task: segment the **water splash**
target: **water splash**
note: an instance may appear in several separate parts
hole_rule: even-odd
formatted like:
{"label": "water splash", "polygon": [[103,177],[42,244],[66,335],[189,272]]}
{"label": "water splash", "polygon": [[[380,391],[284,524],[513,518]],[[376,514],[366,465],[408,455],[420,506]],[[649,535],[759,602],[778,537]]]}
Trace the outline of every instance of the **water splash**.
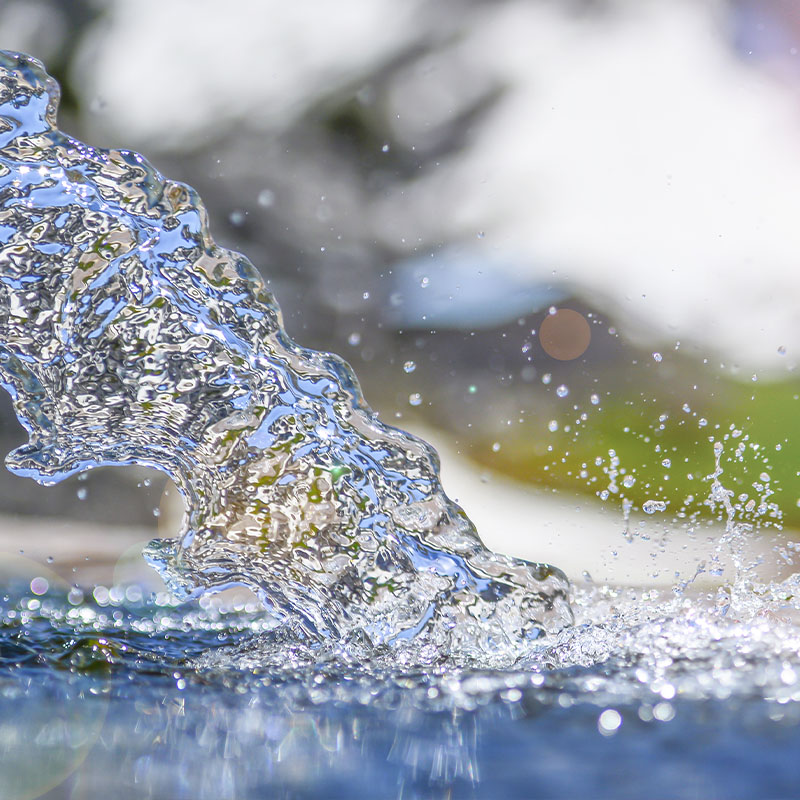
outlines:
{"label": "water splash", "polygon": [[30,439],[6,459],[10,470],[48,484],[100,465],[142,464],[167,472],[183,494],[188,509],[178,540],[152,542],[145,554],[177,595],[188,597],[238,584],[251,587],[282,624],[270,643],[302,645],[306,660],[341,655],[359,659],[384,656],[394,664],[469,663],[497,666],[514,664],[543,632],[556,632],[571,621],[567,580],[558,569],[494,554],[485,548],[464,512],[442,492],[435,452],[424,442],[380,422],[364,402],[351,369],[336,356],[302,349],[284,332],[278,308],[255,269],[243,256],[220,248],[211,237],[203,205],[190,187],[165,179],[136,152],[92,148],[56,130],[57,86],[35,59],[3,52],[0,67],[0,378]]}

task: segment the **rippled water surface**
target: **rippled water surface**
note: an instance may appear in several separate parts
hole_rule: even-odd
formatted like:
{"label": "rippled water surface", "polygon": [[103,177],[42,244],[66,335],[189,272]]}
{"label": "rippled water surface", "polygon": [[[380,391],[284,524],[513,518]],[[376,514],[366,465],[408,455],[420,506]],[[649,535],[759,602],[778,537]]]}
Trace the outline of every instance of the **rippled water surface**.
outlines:
{"label": "rippled water surface", "polygon": [[[786,795],[795,787],[800,658],[796,577],[768,581],[744,555],[743,541],[750,535],[724,485],[724,438],[714,444],[717,470],[708,478],[709,502],[723,522],[712,564],[678,586],[656,589],[573,583],[556,568],[498,555],[485,548],[463,511],[442,492],[433,449],[410,435],[382,424],[364,404],[350,369],[334,356],[301,349],[282,330],[278,308],[249,262],[212,242],[201,203],[190,188],[164,179],[136,153],[92,149],[56,129],[57,86],[31,58],[3,53],[0,68],[0,376],[30,441],[9,455],[9,468],[47,484],[100,465],[136,463],[166,471],[180,488],[188,509],[178,539],[151,542],[145,555],[173,592],[169,598],[122,585],[86,597],[37,566],[9,564],[0,589],[0,797],[96,797],[112,789],[116,797],[380,797],[721,796]],[[215,599],[214,593],[239,585],[250,589],[259,602]]]}

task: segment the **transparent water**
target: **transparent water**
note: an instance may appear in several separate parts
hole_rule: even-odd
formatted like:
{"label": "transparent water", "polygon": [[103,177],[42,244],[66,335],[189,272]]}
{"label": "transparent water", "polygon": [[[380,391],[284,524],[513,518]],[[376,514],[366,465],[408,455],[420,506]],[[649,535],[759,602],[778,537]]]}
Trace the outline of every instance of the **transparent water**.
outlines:
{"label": "transparent water", "polygon": [[[10,570],[0,602],[0,796],[92,797],[111,788],[119,797],[350,797],[358,790],[376,797],[481,796],[745,796],[786,793],[798,776],[788,749],[795,748],[800,688],[800,629],[795,622],[797,577],[766,583],[742,554],[748,533],[725,487],[720,441],[708,499],[727,521],[715,555],[716,586],[687,581],[668,591],[569,582],[557,568],[494,554],[485,548],[463,511],[442,492],[433,449],[408,434],[382,424],[365,405],[349,367],[332,355],[304,350],[285,336],[276,304],[247,260],[214,244],[200,201],[190,188],[164,179],[138,154],[90,148],[56,129],[57,87],[37,61],[7,52],[0,59],[0,376],[30,440],[7,457],[9,469],[48,484],[101,465],[139,464],[163,470],[181,490],[188,510],[177,539],[151,542],[145,555],[174,593],[170,601],[116,588],[99,598],[77,596],[42,568],[32,575]],[[210,595],[239,584],[253,590],[260,603],[228,608]]]}

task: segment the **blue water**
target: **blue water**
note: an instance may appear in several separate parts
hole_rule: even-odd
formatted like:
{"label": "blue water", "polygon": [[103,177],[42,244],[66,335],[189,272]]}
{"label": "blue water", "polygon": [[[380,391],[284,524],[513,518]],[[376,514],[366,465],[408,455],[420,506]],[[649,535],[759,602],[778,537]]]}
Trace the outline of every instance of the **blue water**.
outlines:
{"label": "blue water", "polygon": [[[285,336],[278,307],[249,261],[214,244],[200,200],[190,188],[167,180],[135,152],[92,149],[56,128],[58,88],[37,61],[6,52],[0,61],[0,377],[30,440],[7,459],[11,470],[47,484],[100,465],[141,464],[169,473],[184,496],[187,514],[176,539],[151,542],[145,554],[173,592],[171,601],[121,587],[94,596],[71,593],[42,565],[4,573],[0,590],[0,798],[90,798],[435,797],[776,797],[796,795],[800,676],[799,577],[769,583],[742,557],[742,536],[718,460],[710,493],[729,518],[716,555],[733,570],[711,589],[685,583],[665,592],[569,582],[557,568],[491,553],[461,509],[440,488],[437,456],[427,444],[382,423],[364,403],[350,368],[334,356],[305,350]],[[260,601],[245,608],[207,601],[211,593],[246,586]]]}

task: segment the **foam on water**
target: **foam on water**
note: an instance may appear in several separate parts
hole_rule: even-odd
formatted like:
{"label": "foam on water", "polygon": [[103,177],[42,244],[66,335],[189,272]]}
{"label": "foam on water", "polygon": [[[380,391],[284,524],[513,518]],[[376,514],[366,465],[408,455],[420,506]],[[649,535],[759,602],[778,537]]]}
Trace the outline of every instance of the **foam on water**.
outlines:
{"label": "foam on water", "polygon": [[92,148],[56,130],[57,86],[35,59],[5,52],[0,59],[0,375],[30,440],[6,459],[10,470],[48,484],[100,465],[144,464],[167,472],[184,495],[188,512],[178,539],[152,542],[145,555],[183,599],[238,584],[252,588],[281,626],[248,649],[251,659],[283,658],[291,645],[303,663],[333,657],[387,660],[396,665],[439,663],[509,666],[530,652],[542,634],[556,632],[572,621],[566,577],[557,569],[492,553],[484,547],[467,516],[441,489],[436,453],[424,442],[380,422],[364,402],[351,369],[336,356],[302,349],[285,334],[277,305],[249,261],[214,244],[201,201],[190,187],[165,179],[138,153]]}

